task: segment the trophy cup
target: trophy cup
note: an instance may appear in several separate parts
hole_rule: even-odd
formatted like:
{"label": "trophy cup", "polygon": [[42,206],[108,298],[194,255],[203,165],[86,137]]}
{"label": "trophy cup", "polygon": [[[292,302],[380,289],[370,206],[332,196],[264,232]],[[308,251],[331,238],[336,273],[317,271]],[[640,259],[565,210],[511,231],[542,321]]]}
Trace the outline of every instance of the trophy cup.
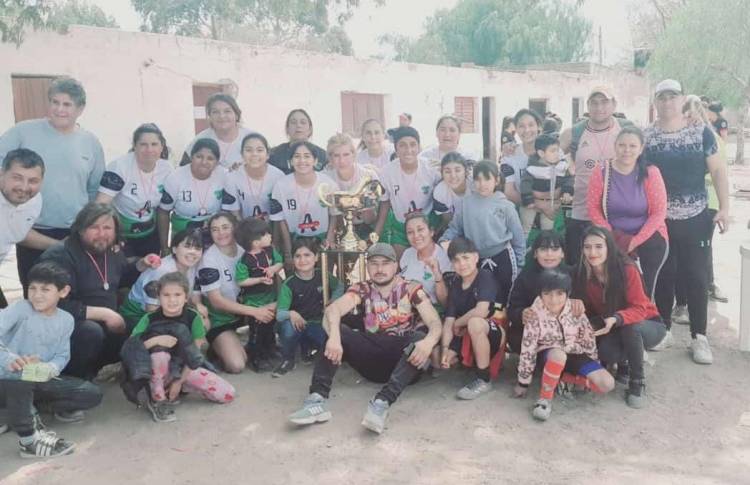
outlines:
{"label": "trophy cup", "polygon": [[[349,191],[334,191],[326,184],[321,184],[318,189],[318,195],[321,202],[325,205],[343,214],[344,226],[343,236],[331,247],[325,248],[321,253],[321,268],[323,275],[323,292],[324,304],[328,305],[329,293],[329,287],[327,273],[329,255],[337,255],[337,272],[341,282],[352,279],[346,277],[346,270],[344,262],[344,255],[348,253],[356,256],[359,273],[359,280],[363,282],[366,278],[365,259],[365,252],[367,248],[367,241],[361,240],[354,231],[354,220],[357,212],[364,209],[377,207],[384,189],[379,182],[368,177],[364,177],[358,185]],[[378,237],[374,233],[370,235],[370,241],[375,241]],[[350,264],[350,271],[356,264]]]}

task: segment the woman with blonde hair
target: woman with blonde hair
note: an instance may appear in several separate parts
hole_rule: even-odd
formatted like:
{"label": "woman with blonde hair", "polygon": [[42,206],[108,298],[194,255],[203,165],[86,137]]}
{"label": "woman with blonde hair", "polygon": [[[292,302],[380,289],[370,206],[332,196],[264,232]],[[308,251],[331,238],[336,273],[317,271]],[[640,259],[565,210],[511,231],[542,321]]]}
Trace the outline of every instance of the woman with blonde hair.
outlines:
{"label": "woman with blonde hair", "polygon": [[376,170],[380,170],[389,163],[394,152],[394,148],[388,141],[382,124],[377,119],[368,119],[363,124],[361,128],[361,141],[359,145],[359,151],[357,154],[357,162],[362,165],[369,164]]}

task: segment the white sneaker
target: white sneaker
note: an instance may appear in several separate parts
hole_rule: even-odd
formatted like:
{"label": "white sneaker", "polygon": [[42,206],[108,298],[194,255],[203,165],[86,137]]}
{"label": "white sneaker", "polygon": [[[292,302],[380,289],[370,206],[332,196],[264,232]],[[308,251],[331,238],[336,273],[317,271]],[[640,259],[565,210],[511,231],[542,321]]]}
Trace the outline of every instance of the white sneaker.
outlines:
{"label": "white sneaker", "polygon": [[713,359],[712,352],[708,341],[705,335],[701,335],[699,334],[692,340],[690,348],[692,355],[693,361],[698,364],[713,364]]}
{"label": "white sneaker", "polygon": [[0,435],[3,434],[8,431],[9,427],[7,424],[0,424]]}
{"label": "white sneaker", "polygon": [[649,350],[654,351],[660,351],[665,350],[673,346],[674,340],[670,329],[665,334],[661,341],[654,346]]}
{"label": "white sneaker", "polygon": [[671,319],[673,323],[683,325],[690,325],[690,319],[688,309],[686,305],[677,305],[672,309]]}

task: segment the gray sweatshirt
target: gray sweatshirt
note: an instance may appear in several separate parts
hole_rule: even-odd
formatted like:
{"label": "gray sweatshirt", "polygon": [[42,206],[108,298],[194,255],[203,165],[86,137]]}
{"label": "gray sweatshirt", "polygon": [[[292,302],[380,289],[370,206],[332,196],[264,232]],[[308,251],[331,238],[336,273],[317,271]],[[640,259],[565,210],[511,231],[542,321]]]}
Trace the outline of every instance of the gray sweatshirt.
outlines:
{"label": "gray sweatshirt", "polygon": [[510,241],[519,268],[523,266],[525,255],[525,240],[523,230],[514,204],[508,200],[502,192],[495,192],[489,197],[484,197],[476,193],[471,193],[464,198],[461,211],[455,213],[448,228],[442,236],[441,241],[450,240],[458,236],[462,236],[474,242],[478,249],[481,258],[486,258],[494,256],[504,250]]}

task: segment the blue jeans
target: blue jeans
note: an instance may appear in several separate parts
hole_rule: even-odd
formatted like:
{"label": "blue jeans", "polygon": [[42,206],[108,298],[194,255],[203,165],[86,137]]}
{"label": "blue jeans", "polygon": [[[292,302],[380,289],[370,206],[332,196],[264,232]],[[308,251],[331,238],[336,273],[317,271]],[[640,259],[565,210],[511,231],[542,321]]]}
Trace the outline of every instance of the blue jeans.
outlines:
{"label": "blue jeans", "polygon": [[281,344],[281,351],[284,360],[290,360],[294,361],[295,357],[296,349],[301,340],[311,341],[317,349],[322,349],[326,342],[328,337],[321,323],[317,322],[308,322],[301,331],[295,329],[290,320],[286,320],[278,323],[278,333]]}

